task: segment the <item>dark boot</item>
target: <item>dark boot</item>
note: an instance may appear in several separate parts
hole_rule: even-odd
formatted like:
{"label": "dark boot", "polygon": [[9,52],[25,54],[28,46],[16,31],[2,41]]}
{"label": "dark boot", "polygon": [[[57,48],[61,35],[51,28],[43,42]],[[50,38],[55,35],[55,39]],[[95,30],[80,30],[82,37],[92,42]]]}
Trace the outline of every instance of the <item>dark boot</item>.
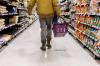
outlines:
{"label": "dark boot", "polygon": [[39,48],[43,51],[46,51],[46,41],[44,42],[42,42],[42,46]]}
{"label": "dark boot", "polygon": [[52,47],[50,43],[51,41],[50,37],[48,40],[47,38],[47,45],[48,49],[51,49]]}

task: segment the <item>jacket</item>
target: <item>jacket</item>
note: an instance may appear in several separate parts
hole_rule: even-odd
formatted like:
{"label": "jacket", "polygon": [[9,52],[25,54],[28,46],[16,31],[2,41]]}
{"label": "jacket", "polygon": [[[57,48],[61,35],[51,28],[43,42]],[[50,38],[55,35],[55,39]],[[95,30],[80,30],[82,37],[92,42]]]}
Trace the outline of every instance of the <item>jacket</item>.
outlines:
{"label": "jacket", "polygon": [[30,0],[30,2],[28,4],[28,13],[31,14],[32,12],[32,10],[35,4],[37,5],[36,10],[37,8],[37,13],[40,17],[53,16],[53,15],[55,11],[58,16],[60,15],[60,8],[58,4],[58,0]]}

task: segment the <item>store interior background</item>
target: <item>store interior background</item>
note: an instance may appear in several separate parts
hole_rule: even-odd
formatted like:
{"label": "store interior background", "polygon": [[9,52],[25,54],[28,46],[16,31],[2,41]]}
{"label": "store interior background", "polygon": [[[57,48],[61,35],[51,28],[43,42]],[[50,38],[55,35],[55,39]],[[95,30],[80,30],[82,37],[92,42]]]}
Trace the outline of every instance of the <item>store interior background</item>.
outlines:
{"label": "store interior background", "polygon": [[[94,15],[91,17],[92,16],[87,16],[86,14],[88,10],[81,11],[84,9],[87,9],[85,5],[87,4],[79,5],[75,5],[72,7],[77,7],[76,11],[70,15],[74,18],[75,17],[76,17],[75,22],[71,22],[68,27],[68,33],[63,37],[54,37],[53,35],[53,38],[51,42],[53,47],[51,50],[47,50],[46,52],[41,51],[40,48],[41,44],[40,33],[41,30],[39,26],[40,26],[38,16],[36,13],[35,9],[33,9],[33,15],[31,16],[30,17],[27,13],[27,0],[19,0],[19,6],[17,1],[18,0],[16,0],[12,3],[8,4],[3,3],[2,1],[9,1],[7,0],[0,0],[0,9],[0,31],[0,66],[100,66],[100,59],[97,58],[97,55],[99,58],[100,54],[100,35],[99,31],[100,27],[100,14],[96,13],[90,15]],[[81,19],[81,21],[83,20],[79,17],[85,18],[84,15],[86,15],[86,21],[87,23],[83,22],[85,23],[80,22]],[[66,9],[66,6],[62,6],[62,8],[61,9],[64,15],[68,14],[69,16],[69,13],[63,12],[63,9]],[[87,45],[83,45],[87,42],[83,42],[85,41],[84,38],[88,38],[87,43],[88,41]],[[98,19],[94,19],[93,24],[91,23],[93,22],[88,20],[93,18],[97,18]],[[67,0],[73,2],[79,2],[77,1],[79,0]],[[92,34],[88,32],[90,30],[94,32]],[[76,10],[71,7],[70,9],[73,11]],[[97,8],[99,9],[95,12],[100,12],[99,10],[100,8]],[[60,2],[63,0],[59,0],[59,4]],[[83,1],[88,1],[86,0],[82,0]],[[96,1],[100,1],[98,0],[93,0]],[[66,18],[65,16],[65,19],[67,22]],[[98,35],[94,36],[98,33]],[[74,15],[77,14],[77,16]],[[82,27],[85,26],[85,28]],[[84,34],[83,32],[81,31],[84,31]],[[87,7],[89,8],[88,5]],[[87,30],[87,33],[85,33],[86,32]],[[7,7],[7,11],[6,9]],[[91,49],[92,47],[92,51]],[[91,0],[88,0],[89,1]],[[76,24],[78,25],[75,25]],[[93,28],[95,29],[92,29]],[[96,42],[98,43],[95,43]]]}

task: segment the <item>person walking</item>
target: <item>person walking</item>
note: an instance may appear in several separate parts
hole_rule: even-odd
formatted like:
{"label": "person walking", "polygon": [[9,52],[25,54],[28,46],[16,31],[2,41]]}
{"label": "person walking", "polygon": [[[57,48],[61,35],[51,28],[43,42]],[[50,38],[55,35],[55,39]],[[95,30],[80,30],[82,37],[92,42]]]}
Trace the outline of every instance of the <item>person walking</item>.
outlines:
{"label": "person walking", "polygon": [[53,48],[52,47],[50,43],[50,42],[52,38],[52,24],[54,13],[56,13],[58,17],[59,15],[60,17],[60,8],[58,3],[60,2],[57,0],[30,0],[28,4],[28,14],[31,15],[32,15],[32,10],[35,4],[36,4],[36,7],[37,13],[39,16],[40,23],[41,33],[41,40],[42,46],[39,48],[44,51],[46,50],[46,45],[48,48],[49,49]]}

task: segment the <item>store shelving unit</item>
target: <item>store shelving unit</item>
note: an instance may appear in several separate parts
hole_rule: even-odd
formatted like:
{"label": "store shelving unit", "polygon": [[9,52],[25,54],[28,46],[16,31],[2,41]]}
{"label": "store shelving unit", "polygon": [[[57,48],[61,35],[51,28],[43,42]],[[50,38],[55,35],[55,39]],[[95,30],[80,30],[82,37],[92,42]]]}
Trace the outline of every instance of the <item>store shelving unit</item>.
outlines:
{"label": "store shelving unit", "polygon": [[75,17],[75,19],[72,18],[71,20],[72,20],[70,25],[69,26],[69,30],[68,30],[75,38],[76,39],[82,43],[84,47],[86,47],[88,49],[94,54],[95,58],[100,58],[100,3],[99,5],[100,1],[96,0],[87,0],[81,1],[83,0],[78,0],[75,2],[74,9],[71,10],[76,10],[76,13],[74,13]]}
{"label": "store shelving unit", "polygon": [[[31,19],[30,16],[27,16],[27,9],[28,8],[24,7],[24,2],[23,4],[24,0],[0,0],[0,47],[1,49],[4,45],[8,45],[9,41],[10,41],[20,34],[21,33],[28,27],[35,22],[36,19],[37,21],[37,18],[35,18],[35,14]],[[19,4],[17,5],[13,5],[12,2],[15,3]]]}
{"label": "store shelving unit", "polygon": [[60,8],[61,6],[60,11],[61,9],[61,15],[60,13],[61,17],[65,20],[63,21],[67,21],[65,22],[68,23],[70,22],[70,8],[71,2],[68,0],[62,0],[60,3]]}

